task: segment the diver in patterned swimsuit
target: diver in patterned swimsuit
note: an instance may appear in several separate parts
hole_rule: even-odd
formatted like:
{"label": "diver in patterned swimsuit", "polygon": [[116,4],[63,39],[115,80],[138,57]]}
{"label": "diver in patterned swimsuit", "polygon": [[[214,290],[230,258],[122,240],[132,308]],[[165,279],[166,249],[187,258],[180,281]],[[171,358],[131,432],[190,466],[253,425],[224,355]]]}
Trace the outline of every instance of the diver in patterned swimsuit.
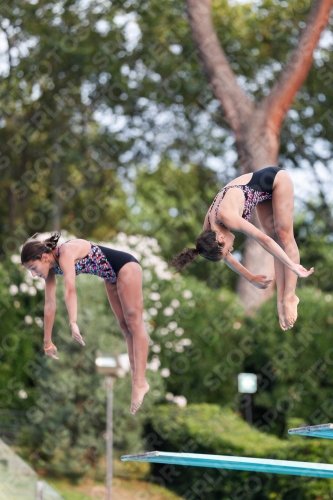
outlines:
{"label": "diver in patterned swimsuit", "polygon": [[73,239],[60,246],[57,245],[61,233],[57,233],[43,241],[36,241],[35,235],[24,244],[21,253],[21,263],[35,276],[42,277],[45,281],[44,338],[44,346],[45,354],[57,360],[57,349],[52,342],[52,330],[54,321],[56,306],[55,292],[56,288],[56,274],[64,275],[65,297],[72,337],[84,346],[84,342],[77,324],[77,300],[75,286],[75,276],[82,273],[87,274],[93,274],[104,279],[106,290],[110,304],[117,318],[126,340],[132,375],[132,389],[131,414],[136,413],[149,389],[145,376],[148,351],[148,337],[142,317],[143,306],[142,289],[142,270],[137,260],[130,254],[101,246],[82,239]]}
{"label": "diver in patterned swimsuit", "polygon": [[[293,326],[297,318],[297,307],[299,300],[295,293],[297,277],[307,277],[314,271],[312,267],[308,272],[300,263],[299,253],[293,232],[293,220],[294,196],[292,180],[286,171],[278,167],[268,167],[253,173],[245,174],[236,178],[218,192],[205,218],[203,231],[196,241],[196,248],[187,248],[177,255],[171,264],[179,271],[184,268],[199,255],[211,261],[217,261],[224,260],[231,268],[258,288],[267,288],[273,280],[263,275],[253,275],[232,256],[234,236],[231,231],[239,231],[252,238],[274,257],[275,273],[276,277],[278,310],[280,325],[283,330],[287,330]],[[265,234],[248,221],[255,206],[261,224]]]}

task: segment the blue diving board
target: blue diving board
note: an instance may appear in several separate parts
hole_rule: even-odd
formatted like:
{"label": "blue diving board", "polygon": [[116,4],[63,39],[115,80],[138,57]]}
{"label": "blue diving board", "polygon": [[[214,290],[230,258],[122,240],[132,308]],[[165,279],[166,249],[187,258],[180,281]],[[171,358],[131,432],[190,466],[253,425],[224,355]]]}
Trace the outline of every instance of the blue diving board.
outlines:
{"label": "blue diving board", "polygon": [[290,434],[302,435],[312,437],[325,438],[329,439],[333,439],[333,424],[331,423],[327,423],[329,424],[324,424],[311,426],[307,426],[296,428],[289,429],[288,432]]}
{"label": "blue diving board", "polygon": [[181,453],[163,452],[156,451],[139,454],[127,455],[122,456],[120,460],[127,461],[150,462],[158,463],[180,465],[206,467],[247,471],[305,476],[327,478],[333,478],[333,465],[321,463],[302,462],[253,458],[249,458],[230,456],[201,454]]}

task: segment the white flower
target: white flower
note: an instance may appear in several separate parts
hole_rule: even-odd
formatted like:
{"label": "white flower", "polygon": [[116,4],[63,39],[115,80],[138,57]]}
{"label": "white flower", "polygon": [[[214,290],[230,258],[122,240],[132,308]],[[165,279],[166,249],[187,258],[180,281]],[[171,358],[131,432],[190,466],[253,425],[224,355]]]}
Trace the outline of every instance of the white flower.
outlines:
{"label": "white flower", "polygon": [[39,290],[43,290],[45,287],[45,281],[42,279],[38,280],[35,284],[35,287]]}
{"label": "white flower", "polygon": [[35,319],[35,323],[41,328],[43,327],[44,323],[42,319],[43,318],[37,317],[33,318]]}
{"label": "white flower", "polygon": [[173,401],[174,397],[174,394],[172,393],[167,393],[165,397],[165,399],[169,401]]}
{"label": "white flower", "polygon": [[155,266],[155,270],[156,274],[159,279],[167,280],[171,280],[172,276],[172,273],[166,270],[167,269],[167,265],[166,263],[162,261],[160,264]]}
{"label": "white flower", "polygon": [[150,308],[148,311],[151,316],[156,316],[158,314],[158,310],[157,309],[153,307],[154,308]]}
{"label": "white flower", "polygon": [[156,301],[160,300],[161,297],[159,293],[155,292],[152,292],[149,296],[150,299],[154,301]]}
{"label": "white flower", "polygon": [[9,293],[12,295],[16,295],[18,292],[18,287],[15,285],[11,285],[9,288]]}
{"label": "white flower", "polygon": [[175,331],[175,335],[178,336],[182,336],[184,333],[184,329],[179,327],[179,329],[178,327]]}
{"label": "white flower", "polygon": [[192,298],[193,294],[192,293],[190,290],[184,290],[183,293],[183,297],[187,299],[188,299]]}
{"label": "white flower", "polygon": [[180,304],[179,300],[175,299],[173,299],[171,303],[171,306],[175,308],[179,307],[180,305]]}
{"label": "white flower", "polygon": [[163,312],[164,315],[167,316],[172,316],[174,313],[174,309],[171,307],[166,307]]}
{"label": "white flower", "polygon": [[152,276],[151,272],[147,269],[146,268],[143,272],[144,280],[147,281],[152,281]]}
{"label": "white flower", "polygon": [[152,333],[154,331],[154,327],[151,323],[147,322],[149,323],[145,323],[146,330],[148,334]]}
{"label": "white flower", "polygon": [[127,239],[127,235],[124,233],[118,233],[117,237],[117,241],[120,243],[126,243],[128,238]]}
{"label": "white flower", "polygon": [[163,368],[161,371],[161,376],[165,378],[169,377],[170,375],[170,370],[167,368]]}
{"label": "white flower", "polygon": [[19,255],[15,254],[11,256],[11,259],[12,263],[16,264],[20,264],[21,263],[21,259]]}
{"label": "white flower", "polygon": [[27,292],[29,288],[27,284],[25,283],[21,283],[19,287],[22,292]]}
{"label": "white flower", "polygon": [[28,396],[26,391],[24,390],[20,390],[18,393],[19,398],[23,399],[27,399]]}
{"label": "white flower", "polygon": [[28,291],[29,293],[29,295],[34,296],[36,295],[37,291],[35,287],[34,286],[30,286]]}
{"label": "white flower", "polygon": [[173,401],[176,404],[180,407],[185,407],[187,405],[187,401],[185,397],[183,396],[174,396]]}
{"label": "white flower", "polygon": [[163,328],[160,330],[160,334],[164,336],[168,334],[169,333],[169,329],[167,328]]}
{"label": "white flower", "polygon": [[128,237],[128,241],[130,244],[135,245],[137,244],[139,240],[137,236],[131,235],[133,236],[130,236]]}
{"label": "white flower", "polygon": [[170,330],[172,331],[176,329],[178,325],[177,322],[173,321],[169,322],[167,326],[169,329]]}
{"label": "white flower", "polygon": [[24,319],[27,324],[32,324],[33,320],[31,316],[27,315]]}
{"label": "white flower", "polygon": [[149,256],[149,249],[147,249],[147,245],[145,241],[140,241],[136,247],[136,250],[141,253],[142,253],[143,256],[147,256],[147,252]]}
{"label": "white flower", "polygon": [[151,370],[152,371],[157,371],[160,366],[161,363],[159,359],[160,358],[154,357],[151,362],[147,364],[147,368]]}
{"label": "white flower", "polygon": [[179,342],[180,345],[184,346],[188,346],[192,344],[192,343],[191,339],[185,338],[183,340],[182,338]]}
{"label": "white flower", "polygon": [[151,349],[154,353],[158,353],[161,352],[161,346],[157,344],[155,344]]}
{"label": "white flower", "polygon": [[145,321],[149,321],[151,318],[150,313],[149,315],[148,311],[144,310],[143,313],[143,320]]}

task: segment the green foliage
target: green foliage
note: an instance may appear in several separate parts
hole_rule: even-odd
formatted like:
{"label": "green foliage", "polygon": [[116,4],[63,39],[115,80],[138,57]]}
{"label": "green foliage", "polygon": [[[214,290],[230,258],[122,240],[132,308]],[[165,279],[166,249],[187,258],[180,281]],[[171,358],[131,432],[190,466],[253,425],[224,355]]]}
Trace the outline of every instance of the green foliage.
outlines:
{"label": "green foliage", "polygon": [[[212,166],[227,177],[232,176],[237,165],[234,140],[205,79],[190,32],[185,3],[179,0],[168,0],[163,5],[156,0],[100,3],[96,0],[90,2],[83,9],[73,0],[53,6],[45,0],[33,3],[16,0],[6,4],[0,18],[7,65],[3,66],[0,88],[1,112],[1,188],[4,195],[0,204],[1,243],[4,252],[11,251],[35,231],[65,227],[78,236],[110,239],[118,231],[128,227],[128,208],[126,204],[130,184],[143,164],[154,169],[159,163],[163,170],[170,161],[179,168],[192,163],[200,179],[207,177],[207,168]],[[235,72],[242,76],[246,91],[258,99],[272,86],[288,56],[299,38],[310,5],[309,1],[289,3],[266,0],[260,4],[230,5],[225,0],[213,2],[213,19],[222,45]],[[332,100],[331,71],[331,52],[328,45],[319,49],[311,75],[294,105],[296,112],[288,117],[282,138],[282,162],[288,160],[299,167],[303,158],[313,162],[320,157],[319,148],[308,147],[312,139],[327,138],[325,160],[330,159],[331,127],[332,117],[328,111]],[[173,237],[174,221],[169,218],[167,231],[170,241]],[[190,220],[189,236],[199,222]]]}
{"label": "green foliage", "polygon": [[[112,246],[132,252],[141,262],[144,272],[145,320],[151,336],[150,367],[156,371],[148,371],[148,379],[152,389],[135,418],[129,414],[130,392],[130,381],[127,377],[116,381],[114,401],[114,441],[117,454],[133,452],[142,448],[141,436],[143,423],[156,402],[165,398],[165,392],[169,393],[168,398],[181,402],[180,396],[192,401],[212,401],[229,402],[235,392],[235,383],[225,386],[219,379],[224,353],[232,350],[234,343],[239,341],[237,320],[243,316],[233,294],[226,290],[214,291],[204,283],[199,287],[195,278],[188,276],[172,276],[165,263],[158,255],[159,249],[155,239],[121,235]],[[102,280],[89,276],[80,276],[77,280],[77,291],[79,311],[78,321],[86,346],[82,348],[71,339],[66,308],[63,297],[62,277],[58,277],[57,298],[57,310],[53,339],[57,347],[60,360],[55,361],[45,357],[42,350],[42,329],[36,325],[35,344],[24,336],[28,348],[23,361],[30,385],[22,386],[28,396],[26,400],[17,399],[14,406],[4,404],[4,408],[25,411],[27,423],[21,433],[20,441],[33,465],[55,472],[64,473],[74,478],[97,468],[100,457],[104,454],[105,406],[104,378],[96,373],[94,363],[96,350],[117,353],[127,352],[125,342],[109,305]],[[6,313],[6,318],[34,317],[30,294],[29,301],[21,301],[18,310],[13,303]],[[16,369],[14,360],[19,352],[13,349],[8,365],[12,378]],[[18,269],[11,263],[8,286],[13,282]],[[207,394],[196,391],[203,381]],[[38,290],[40,313],[43,308],[43,301]],[[27,277],[30,283],[40,284],[42,280],[33,280]],[[23,275],[18,273],[16,279],[18,286]],[[21,329],[25,336],[27,327],[25,322]],[[229,330],[236,332],[232,335],[224,335]],[[211,324],[206,321],[208,317],[212,318]],[[5,338],[4,331],[2,339],[4,346]],[[214,376],[209,375],[213,367]]]}
{"label": "green foliage", "polygon": [[[235,347],[242,341],[238,330],[241,324],[239,321],[243,316],[242,310],[236,299],[235,295],[224,289],[217,291],[201,283],[199,287],[195,278],[187,277],[182,279],[174,279],[173,283],[166,288],[159,287],[158,292],[163,298],[163,302],[170,305],[165,310],[159,309],[154,319],[154,331],[151,335],[154,343],[151,349],[156,352],[160,352],[158,356],[161,362],[161,366],[168,369],[170,375],[166,380],[168,390],[172,393],[185,396],[189,402],[218,402],[222,404],[231,401],[236,390],[236,380],[234,376],[242,365],[243,358],[239,360]],[[166,322],[165,314],[171,317]]]}
{"label": "green foliage", "polygon": [[[214,0],[213,5],[213,15],[215,27],[232,68],[236,74],[243,75],[247,82],[249,90],[256,100],[261,99],[268,91],[278,77],[282,67],[290,57],[291,52],[297,44],[306,20],[311,4],[310,0],[302,1],[292,0],[287,2],[265,0],[259,4],[251,2],[241,5],[222,0]],[[264,68],[269,69],[264,77],[260,73],[264,72]]]}
{"label": "green foliage", "polygon": [[[238,165],[234,141],[218,104],[208,86],[191,36],[184,0],[111,2],[90,1],[85,7],[73,0],[54,5],[44,0],[35,3],[17,0],[4,5],[0,18],[8,65],[2,72],[0,85],[1,115],[0,190],[0,244],[3,258],[35,231],[63,226],[78,236],[109,241],[119,231],[157,237],[166,261],[186,245],[192,246],[201,228],[205,212],[219,187],[233,176]],[[332,153],[332,43],[328,40],[317,49],[314,65],[287,118],[281,137],[281,164],[323,174],[316,179],[321,190],[306,205],[302,186],[296,186],[296,196],[305,210],[295,225],[303,264],[316,267],[315,275],[300,284],[300,318],[291,332],[280,332],[273,299],[252,318],[244,318],[234,293],[236,276],[225,266],[197,260],[182,277],[161,276],[161,262],[148,239],[137,240],[145,270],[145,318],[151,334],[150,362],[160,369],[147,375],[153,391],[136,417],[129,416],[130,381],[126,378],[117,381],[115,388],[115,453],[133,452],[140,448],[142,426],[153,405],[167,394],[170,400],[182,395],[191,403],[211,402],[242,410],[236,389],[236,375],[243,370],[260,374],[259,391],[254,397],[254,424],[267,432],[284,435],[288,422],[295,418],[316,423],[332,419],[330,330],[333,321],[331,311],[332,274],[330,182],[326,182]],[[0,263],[1,331],[0,410],[17,410],[26,413],[29,423],[20,437],[33,464],[76,477],[96,466],[104,450],[105,398],[103,379],[94,372],[95,349],[123,352],[126,346],[108,305],[102,283],[90,277],[78,279],[80,326],[87,345],[84,349],[71,341],[63,298],[60,291],[54,336],[61,360],[57,363],[45,358],[42,348],[42,292],[8,259]],[[212,11],[215,28],[232,67],[246,92],[256,100],[267,94],[299,38],[311,2],[265,0],[259,4],[231,5],[223,0],[215,0]],[[279,498],[280,493],[273,484],[268,498]],[[128,32],[138,32],[137,41],[131,45]],[[290,498],[280,477],[281,495]],[[318,485],[316,498],[325,497]],[[247,433],[242,433],[243,445],[246,449]],[[242,237],[236,246],[242,251]]]}
{"label": "green foliage", "polygon": [[331,325],[333,321],[331,310],[332,295],[312,288],[307,288],[299,291],[300,302],[299,307],[299,318],[292,329],[283,333],[279,330],[272,302],[265,304],[260,310],[256,318],[246,318],[240,331],[243,335],[244,358],[244,370],[259,374],[259,392],[254,395],[255,405],[261,408],[261,415],[256,417],[256,425],[266,431],[282,434],[285,429],[287,418],[301,418],[309,424],[325,423],[333,418],[332,386],[333,368],[330,338]]}
{"label": "green foliage", "polygon": [[304,288],[302,287],[310,285],[324,292],[332,292],[332,286],[333,255],[332,242],[331,244],[333,228],[331,222],[332,218],[331,211],[331,207],[326,205],[322,200],[319,199],[308,203],[308,210],[298,217],[295,222],[295,234],[300,249],[301,261],[305,267],[309,268],[315,266],[315,273],[307,280],[299,280],[299,287]]}
{"label": "green foliage", "polygon": [[[217,289],[188,275],[172,277],[159,253],[157,241],[146,237],[122,236],[112,246],[132,252],[141,262],[144,270],[145,319],[150,335],[150,366],[157,371],[147,372],[152,389],[141,410],[134,418],[129,414],[130,382],[127,378],[117,380],[115,387],[115,454],[134,452],[142,447],[142,426],[156,402],[166,398],[179,404],[210,403],[228,406],[237,412],[244,412],[247,402],[241,402],[237,390],[237,376],[241,371],[257,373],[259,377],[259,391],[254,396],[254,425],[263,431],[281,436],[285,434],[287,422],[294,417],[315,425],[333,418],[331,394],[332,365],[329,333],[332,320],[330,309],[331,294],[309,287],[300,289],[299,319],[291,331],[281,332],[273,299],[262,306],[256,317],[245,317],[235,295],[226,288]],[[2,346],[3,350],[2,409],[25,411],[28,421],[21,435],[21,442],[34,465],[76,477],[88,471],[98,471],[98,462],[104,453],[105,395],[104,379],[95,372],[94,359],[97,350],[118,353],[126,352],[125,342],[109,306],[102,281],[90,276],[80,276],[77,280],[79,311],[78,321],[87,346],[83,348],[73,342],[69,333],[67,314],[63,298],[62,277],[58,278],[58,307],[53,339],[59,350],[59,362],[46,358],[41,351],[42,340],[41,315],[43,304],[41,293],[36,287],[40,282],[27,277],[10,260],[2,268],[2,297],[8,308],[3,315]],[[19,330],[21,335],[19,347],[7,347],[6,332]],[[224,263],[214,266],[217,282]],[[17,393],[23,389],[28,397],[22,400]],[[12,396],[9,403],[5,396],[6,390]],[[32,283],[36,295],[30,295]],[[28,284],[19,286],[22,280]],[[19,380],[19,386],[12,385]]]}
{"label": "green foliage", "polygon": [[35,391],[35,378],[31,376],[29,363],[33,357],[40,358],[42,351],[40,341],[43,311],[43,303],[42,292],[38,287],[40,283],[36,283],[21,269],[17,265],[17,260],[12,261],[9,257],[0,263],[1,330],[0,330],[1,346],[0,350],[1,366],[0,389],[0,410],[25,410],[33,403]]}
{"label": "green foliage", "polygon": [[[191,405],[184,409],[177,408],[173,406],[157,406],[150,415],[150,423],[147,428],[148,446],[161,451],[168,451],[264,458],[313,462],[332,462],[330,455],[330,444],[324,441],[297,438],[283,441],[273,436],[268,436],[249,426],[229,409],[213,405],[203,404],[199,405]],[[154,479],[170,488],[185,498],[194,499],[200,494],[204,498],[215,500],[224,500],[236,498],[243,498],[254,500],[264,500],[268,498],[294,499],[301,500],[330,499],[332,480],[319,479],[250,472],[233,471],[195,467],[174,466],[167,469],[159,464],[154,464],[153,469]]]}
{"label": "green foliage", "polygon": [[152,172],[146,169],[141,170],[136,180],[136,194],[131,210],[132,214],[128,218],[127,228],[132,228],[137,232],[144,232],[149,236],[157,238],[165,256],[171,261],[174,254],[187,246],[194,246],[196,237],[202,232],[203,220],[206,210],[216,193],[217,177],[211,170],[201,169],[194,165],[185,165],[180,170],[175,164],[168,162],[162,162],[157,170]]}
{"label": "green foliage", "polygon": [[[330,332],[333,319],[331,311],[332,294],[310,286],[299,289],[299,317],[292,330],[282,332],[279,326],[274,298],[262,306],[255,317],[245,317],[237,302],[235,295],[224,289],[217,292],[201,283],[198,288],[195,278],[186,277],[179,279],[174,278],[171,286],[155,288],[164,304],[174,304],[171,321],[163,324],[163,308],[154,311],[153,322],[154,330],[151,335],[153,342],[151,350],[157,353],[162,368],[166,368],[170,374],[166,379],[167,390],[174,395],[184,395],[189,404],[207,402],[230,406],[235,411],[244,414],[250,399],[241,400],[237,390],[237,375],[242,372],[258,374],[258,392],[253,395],[253,423],[260,430],[280,436],[285,435],[289,419],[298,418],[309,424],[317,424],[333,420],[332,382],[332,351],[330,341]],[[178,299],[173,299],[174,293]]]}
{"label": "green foliage", "polygon": [[[130,479],[125,479],[117,474],[116,470],[112,488],[112,494],[113,498],[121,498],[125,500],[137,497],[144,497],[148,495],[151,500],[181,500],[179,496],[168,490],[157,485],[140,480]],[[60,493],[65,500],[95,500],[105,494],[105,482],[81,481],[79,485],[75,485],[67,481],[53,478],[47,478],[48,482]]]}
{"label": "green foliage", "polygon": [[87,9],[82,10],[74,0],[55,6],[44,0],[34,4],[18,0],[5,6],[1,16],[4,45],[8,44],[8,67],[3,69],[4,77],[0,86],[1,112],[1,187],[4,193],[2,209],[3,217],[1,223],[5,251],[18,247],[21,239],[36,231],[61,226],[71,228],[79,237],[84,225],[86,233],[111,236],[109,227],[115,225],[124,214],[124,196],[116,171],[117,158],[128,148],[128,143],[114,138],[103,138],[101,127],[97,125],[94,113],[103,105],[98,92],[101,86],[108,95],[113,107],[122,103],[117,89],[127,83],[119,77],[123,61],[112,50],[116,45],[119,52],[126,41],[121,29],[114,22],[108,41],[98,28],[101,14],[108,13],[110,22],[118,12],[117,7],[99,9],[99,2],[92,1]]}

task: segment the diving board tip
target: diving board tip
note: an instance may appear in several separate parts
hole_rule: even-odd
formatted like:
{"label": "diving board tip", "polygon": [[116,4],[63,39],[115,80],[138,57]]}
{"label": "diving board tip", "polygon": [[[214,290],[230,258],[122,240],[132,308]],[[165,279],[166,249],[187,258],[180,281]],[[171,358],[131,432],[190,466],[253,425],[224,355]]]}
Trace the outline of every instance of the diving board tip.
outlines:
{"label": "diving board tip", "polygon": [[302,427],[289,429],[288,432],[291,436],[293,434],[298,435],[302,435],[310,437],[324,438],[329,439],[333,439],[333,426],[332,422],[327,424],[323,424],[310,426],[304,426]]}

